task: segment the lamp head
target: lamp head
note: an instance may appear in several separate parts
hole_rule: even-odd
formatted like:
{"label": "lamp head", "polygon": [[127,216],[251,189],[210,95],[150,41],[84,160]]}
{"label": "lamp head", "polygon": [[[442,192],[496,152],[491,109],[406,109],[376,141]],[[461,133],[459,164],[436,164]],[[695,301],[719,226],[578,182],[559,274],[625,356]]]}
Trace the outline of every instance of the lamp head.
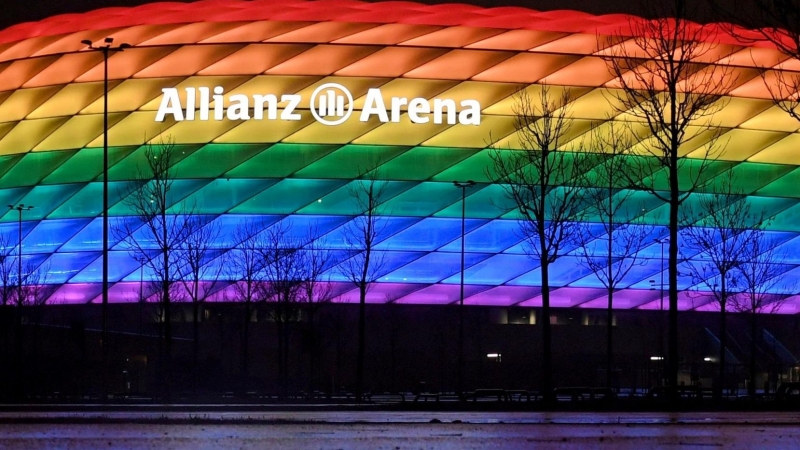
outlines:
{"label": "lamp head", "polygon": [[91,47],[93,44],[94,43],[90,40],[82,40],[81,43],[87,46]]}
{"label": "lamp head", "polygon": [[130,44],[126,43],[121,43],[119,47],[120,50],[128,49],[132,47]]}
{"label": "lamp head", "polygon": [[472,180],[469,180],[465,182],[455,181],[453,181],[454,186],[461,188],[473,187],[476,183],[476,182]]}
{"label": "lamp head", "polygon": [[109,44],[109,45],[112,44],[114,39],[110,37],[106,37],[104,40],[104,43]]}

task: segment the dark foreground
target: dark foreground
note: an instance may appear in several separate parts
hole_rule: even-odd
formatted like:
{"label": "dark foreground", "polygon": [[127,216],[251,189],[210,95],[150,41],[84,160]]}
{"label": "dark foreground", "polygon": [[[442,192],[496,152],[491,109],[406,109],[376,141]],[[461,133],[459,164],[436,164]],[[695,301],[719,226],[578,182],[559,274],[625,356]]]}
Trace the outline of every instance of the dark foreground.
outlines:
{"label": "dark foreground", "polygon": [[[141,449],[157,448],[170,449],[314,448],[323,449],[531,448],[665,448],[795,448],[800,439],[800,413],[701,413],[679,414],[642,413],[405,413],[369,412],[299,412],[239,413],[231,411],[184,415],[125,412],[113,413],[20,413],[1,416],[0,421],[31,419],[42,423],[0,423],[0,449],[34,449],[45,448],[86,449],[112,448]],[[104,423],[90,423],[105,418],[112,420]]]}

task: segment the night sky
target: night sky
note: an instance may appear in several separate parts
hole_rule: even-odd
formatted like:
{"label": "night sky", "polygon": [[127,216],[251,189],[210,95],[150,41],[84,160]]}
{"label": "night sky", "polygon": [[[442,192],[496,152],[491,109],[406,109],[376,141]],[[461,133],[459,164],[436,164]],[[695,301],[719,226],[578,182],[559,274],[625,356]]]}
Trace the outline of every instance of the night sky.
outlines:
{"label": "night sky", "polygon": [[[154,2],[152,0],[3,0],[0,9],[0,29],[19,23],[39,20],[54,15],[68,13],[78,13],[110,6],[131,6]],[[523,6],[538,10],[573,9],[597,14],[626,12],[640,15],[644,13],[640,5],[649,0],[415,0],[421,3],[468,3],[486,7],[497,6]],[[702,15],[708,14],[708,8],[703,8]],[[709,0],[693,0],[698,4]],[[702,21],[704,17],[697,17]]]}

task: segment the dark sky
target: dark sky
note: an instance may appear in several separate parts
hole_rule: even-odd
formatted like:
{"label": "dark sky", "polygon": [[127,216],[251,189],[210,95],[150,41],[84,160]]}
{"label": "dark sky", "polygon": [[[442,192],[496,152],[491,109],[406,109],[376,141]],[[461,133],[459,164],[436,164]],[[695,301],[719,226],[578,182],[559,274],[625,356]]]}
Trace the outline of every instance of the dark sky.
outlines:
{"label": "dark sky", "polygon": [[[19,23],[39,20],[57,14],[83,12],[109,6],[130,6],[154,2],[152,0],[5,0],[0,0],[0,29]],[[597,14],[626,12],[640,15],[644,13],[639,5],[652,0],[415,0],[422,3],[444,3],[453,2],[474,4],[487,7],[512,5],[523,6],[538,10],[573,9]],[[710,0],[689,0],[698,4]]]}

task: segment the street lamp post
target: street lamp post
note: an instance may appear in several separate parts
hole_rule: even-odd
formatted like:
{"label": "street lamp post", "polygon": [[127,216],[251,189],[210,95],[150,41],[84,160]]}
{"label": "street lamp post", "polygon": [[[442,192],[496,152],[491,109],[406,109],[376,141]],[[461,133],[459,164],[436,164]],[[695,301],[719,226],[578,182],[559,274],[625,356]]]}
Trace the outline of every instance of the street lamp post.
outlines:
{"label": "street lamp post", "polygon": [[461,203],[462,208],[461,215],[461,244],[460,277],[459,325],[459,333],[458,368],[458,390],[459,398],[463,400],[463,361],[464,329],[464,283],[465,261],[465,209],[466,189],[475,186],[476,182],[471,179],[465,182],[453,181],[454,186],[461,189],[462,198]]}
{"label": "street lamp post", "polygon": [[89,50],[102,52],[103,56],[104,71],[103,110],[103,193],[102,238],[102,311],[101,344],[103,361],[105,365],[107,358],[107,341],[108,337],[107,318],[109,279],[109,251],[108,247],[109,235],[108,213],[109,207],[108,182],[108,105],[108,86],[109,82],[108,69],[108,63],[109,55],[113,52],[119,52],[131,47],[128,43],[123,43],[116,47],[112,46],[114,38],[106,37],[101,45],[95,46],[91,40],[82,40],[81,43],[87,46]]}
{"label": "street lamp post", "polygon": [[[665,347],[664,338],[664,245],[667,239],[659,238],[655,241],[659,243],[661,256],[660,261],[661,268],[660,273],[660,298],[659,300],[660,304],[659,311],[660,309],[659,318],[659,337],[660,341],[659,346],[661,350],[660,354],[663,356]],[[663,377],[661,381],[663,382]]]}
{"label": "street lamp post", "polygon": [[18,211],[18,253],[17,270],[18,268],[17,277],[17,286],[18,290],[17,295],[18,306],[22,306],[23,301],[22,294],[22,217],[23,211],[27,211],[34,208],[30,205],[19,204],[17,205],[8,205],[9,209]]}
{"label": "street lamp post", "polygon": [[[664,331],[664,244],[666,243],[666,239],[662,238],[656,238],[655,242],[659,243],[661,257],[660,261],[659,306],[659,311],[660,311],[658,319],[659,325],[659,342],[658,346],[660,361],[663,361],[665,352]],[[655,290],[655,279],[649,280],[651,290]],[[660,374],[659,379],[659,384],[663,383],[664,379]]]}
{"label": "street lamp post", "polygon": [[661,301],[660,307],[663,312],[663,302],[664,294],[663,296],[664,284],[664,247],[665,239],[657,239],[661,247],[661,265],[660,280],[661,298],[660,303]]}

